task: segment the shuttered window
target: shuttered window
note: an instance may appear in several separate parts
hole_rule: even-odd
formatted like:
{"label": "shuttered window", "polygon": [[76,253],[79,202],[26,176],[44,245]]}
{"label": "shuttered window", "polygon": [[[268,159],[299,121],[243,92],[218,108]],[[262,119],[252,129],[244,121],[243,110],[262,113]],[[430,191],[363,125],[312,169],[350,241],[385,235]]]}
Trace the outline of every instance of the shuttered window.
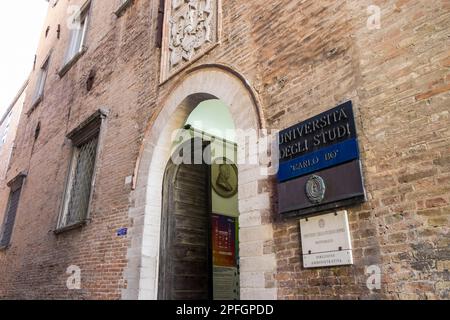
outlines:
{"label": "shuttered window", "polygon": [[13,232],[18,207],[22,188],[22,177],[20,177],[14,184],[11,188],[11,191],[4,220],[2,226],[0,230],[0,248],[4,248],[8,247],[11,241],[11,237]]}

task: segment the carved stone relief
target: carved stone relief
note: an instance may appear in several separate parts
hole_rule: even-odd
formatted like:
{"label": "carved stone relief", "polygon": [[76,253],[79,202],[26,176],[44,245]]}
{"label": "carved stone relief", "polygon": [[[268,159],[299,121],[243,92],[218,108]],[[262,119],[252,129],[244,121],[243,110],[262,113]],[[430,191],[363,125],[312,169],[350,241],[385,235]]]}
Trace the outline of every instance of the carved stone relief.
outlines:
{"label": "carved stone relief", "polygon": [[166,0],[164,27],[162,54],[162,64],[161,81],[163,82],[182,69],[197,59],[217,44],[219,40],[220,4],[220,0]]}

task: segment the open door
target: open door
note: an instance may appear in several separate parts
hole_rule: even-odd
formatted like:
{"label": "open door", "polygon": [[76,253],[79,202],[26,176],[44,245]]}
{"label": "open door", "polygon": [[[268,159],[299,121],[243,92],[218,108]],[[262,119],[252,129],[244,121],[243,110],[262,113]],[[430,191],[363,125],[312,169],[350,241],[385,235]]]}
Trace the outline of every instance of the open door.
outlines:
{"label": "open door", "polygon": [[[162,228],[160,258],[159,279],[159,299],[168,300],[207,300],[212,299],[210,227],[209,165],[205,164],[184,164],[175,165],[171,160],[166,169],[164,181],[163,194]],[[196,143],[186,142],[192,145],[192,155],[199,155],[200,151],[203,155],[204,142]]]}
{"label": "open door", "polygon": [[158,298],[164,300],[239,300],[239,265],[237,185],[237,167],[227,162],[217,163],[218,157],[211,164],[203,162],[204,156],[210,161],[213,153],[209,147],[211,142],[195,138],[181,145],[175,153],[176,157],[183,158],[183,162],[170,160],[166,168],[163,188],[162,221],[159,274],[159,289]]}

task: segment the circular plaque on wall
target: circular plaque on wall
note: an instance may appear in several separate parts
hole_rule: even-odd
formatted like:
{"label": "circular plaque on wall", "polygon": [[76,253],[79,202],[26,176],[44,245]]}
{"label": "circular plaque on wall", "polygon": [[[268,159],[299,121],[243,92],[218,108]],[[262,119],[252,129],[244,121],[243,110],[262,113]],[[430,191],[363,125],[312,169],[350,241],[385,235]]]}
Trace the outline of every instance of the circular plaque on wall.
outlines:
{"label": "circular plaque on wall", "polygon": [[320,204],[324,199],[326,190],[326,186],[325,182],[322,177],[316,175],[312,175],[314,176],[310,177],[306,184],[306,194],[311,203],[318,204]]}
{"label": "circular plaque on wall", "polygon": [[237,166],[228,159],[224,158],[217,158],[211,166],[212,186],[215,192],[220,196],[224,198],[230,198],[236,195],[238,191],[238,173]]}

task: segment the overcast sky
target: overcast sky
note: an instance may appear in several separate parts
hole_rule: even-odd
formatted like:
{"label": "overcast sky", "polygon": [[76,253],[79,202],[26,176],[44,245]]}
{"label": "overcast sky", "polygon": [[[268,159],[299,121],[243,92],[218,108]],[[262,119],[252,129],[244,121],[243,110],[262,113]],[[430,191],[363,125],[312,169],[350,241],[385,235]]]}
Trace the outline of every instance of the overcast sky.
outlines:
{"label": "overcast sky", "polygon": [[0,37],[1,41],[0,60],[0,118],[9,106],[31,71],[41,31],[47,11],[48,2],[44,0],[14,0],[12,1],[2,1],[0,13]]}

